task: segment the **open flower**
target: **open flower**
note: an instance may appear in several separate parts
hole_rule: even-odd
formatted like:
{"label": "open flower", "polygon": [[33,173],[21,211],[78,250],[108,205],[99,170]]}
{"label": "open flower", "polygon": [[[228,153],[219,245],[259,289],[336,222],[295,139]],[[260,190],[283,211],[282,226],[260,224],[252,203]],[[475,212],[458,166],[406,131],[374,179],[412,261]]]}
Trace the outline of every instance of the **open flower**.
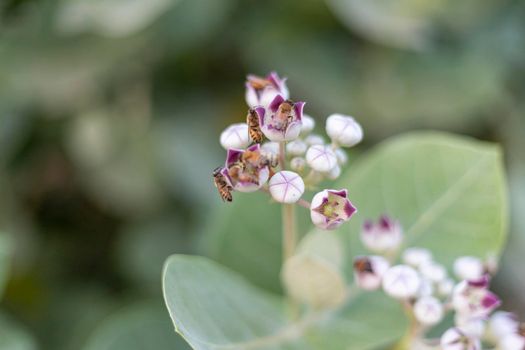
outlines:
{"label": "open flower", "polygon": [[327,230],[332,230],[337,228],[346,221],[348,221],[357,210],[349,200],[347,194],[347,190],[323,190],[315,195],[312,200],[310,209],[312,222],[319,228]]}
{"label": "open flower", "polygon": [[481,345],[479,339],[474,338],[470,337],[463,333],[460,329],[456,328],[450,328],[443,334],[440,341],[441,349],[444,350],[481,350]]}
{"label": "open flower", "polygon": [[286,78],[280,78],[276,72],[271,72],[267,77],[261,77],[254,75],[248,75],[246,83],[246,91],[245,95],[247,104],[251,107],[260,106],[267,107],[277,95],[282,95],[285,99],[289,98],[289,91],[286,85]]}
{"label": "open flower", "polygon": [[233,189],[242,192],[253,192],[259,189],[269,178],[269,164],[268,159],[261,153],[260,144],[256,144],[244,150],[234,149],[228,149],[226,162],[225,166],[221,172],[225,177]]}
{"label": "open flower", "polygon": [[298,138],[301,130],[303,108],[304,106],[304,102],[294,102],[290,100],[286,100],[283,96],[277,95],[268,106],[263,117],[260,117],[259,123],[262,131],[269,140],[278,142],[285,141],[291,141]]}
{"label": "open flower", "polygon": [[398,221],[394,220],[384,214],[379,219],[377,223],[370,221],[366,221],[363,226],[361,233],[361,240],[365,247],[373,252],[382,253],[390,252],[396,250],[402,242],[403,236],[401,227]]}
{"label": "open flower", "polygon": [[354,273],[356,284],[361,288],[369,291],[378,289],[381,285],[383,275],[385,271],[389,268],[389,264],[387,260],[380,256],[359,256],[354,259]]}
{"label": "open flower", "polygon": [[453,306],[457,313],[469,318],[482,318],[486,317],[496,308],[500,305],[501,301],[495,294],[488,290],[488,278],[485,276],[479,280],[473,281],[464,281],[458,284],[453,291],[452,300]]}

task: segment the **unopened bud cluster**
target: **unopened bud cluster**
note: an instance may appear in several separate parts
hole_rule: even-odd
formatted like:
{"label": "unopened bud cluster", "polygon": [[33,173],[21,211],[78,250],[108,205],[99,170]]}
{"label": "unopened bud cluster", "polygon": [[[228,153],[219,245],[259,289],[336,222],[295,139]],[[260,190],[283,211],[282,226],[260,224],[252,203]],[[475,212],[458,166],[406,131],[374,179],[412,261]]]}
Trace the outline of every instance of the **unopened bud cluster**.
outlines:
{"label": "unopened bud cluster", "polygon": [[[453,275],[450,275],[445,266],[434,260],[432,253],[426,248],[412,247],[400,251],[403,241],[403,231],[399,222],[387,216],[381,216],[377,222],[368,221],[364,223],[361,234],[362,244],[375,255],[356,257],[354,261],[354,275],[357,286],[366,291],[381,289],[389,296],[400,301],[418,324],[419,329],[424,331],[440,323],[448,312],[454,312],[454,327],[444,332],[440,340],[440,350],[474,350],[481,349],[481,344],[491,341],[501,350],[525,350],[525,339],[523,329],[512,314],[496,312],[490,319],[490,315],[501,303],[499,297],[489,290],[491,274],[495,272],[493,264],[472,256],[457,257],[453,265]],[[396,256],[401,256],[401,262],[395,265],[392,260]]]}
{"label": "unopened bud cluster", "polygon": [[[232,191],[249,192],[260,190],[268,192],[275,201],[288,204],[295,203],[301,199],[306,189],[315,189],[320,182],[326,179],[334,180],[339,177],[348,159],[343,147],[353,147],[363,139],[363,129],[353,117],[335,113],[327,118],[325,127],[330,143],[321,136],[313,133],[316,123],[312,117],[303,113],[305,103],[291,100],[286,81],[273,72],[265,77],[251,75],[247,76],[245,98],[249,107],[246,118],[246,123],[237,123],[229,126],[221,133],[220,143],[227,152],[225,165],[216,169],[213,174],[215,183],[222,198],[227,201],[233,201]],[[356,209],[349,200],[346,189],[336,190],[326,189],[315,194],[309,207],[313,223],[320,228],[330,230],[338,227],[355,213]]]}

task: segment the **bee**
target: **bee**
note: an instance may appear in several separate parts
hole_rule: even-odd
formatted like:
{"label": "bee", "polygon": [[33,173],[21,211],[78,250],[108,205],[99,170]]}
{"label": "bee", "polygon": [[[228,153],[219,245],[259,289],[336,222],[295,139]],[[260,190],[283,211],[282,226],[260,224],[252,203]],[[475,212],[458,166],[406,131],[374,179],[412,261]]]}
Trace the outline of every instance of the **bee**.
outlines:
{"label": "bee", "polygon": [[212,173],[215,185],[218,190],[220,196],[223,201],[232,202],[233,198],[231,193],[233,189],[227,182],[225,178],[221,173],[222,168],[224,167],[218,167]]}
{"label": "bee", "polygon": [[524,337],[525,337],[525,323],[521,323],[519,326],[518,333],[520,335]]}
{"label": "bee", "polygon": [[364,272],[373,273],[373,271],[371,263],[369,259],[367,258],[359,258],[354,261],[354,267],[357,272],[361,272],[362,273]]}
{"label": "bee", "polygon": [[290,100],[286,100],[279,105],[278,109],[275,114],[275,118],[276,120],[280,125],[280,129],[285,130],[290,122],[293,120],[293,114],[292,116],[294,103]]}
{"label": "bee", "polygon": [[249,109],[247,116],[248,133],[250,138],[256,143],[261,143],[263,140],[263,134],[260,127],[259,122],[259,118],[257,112],[253,109]]}

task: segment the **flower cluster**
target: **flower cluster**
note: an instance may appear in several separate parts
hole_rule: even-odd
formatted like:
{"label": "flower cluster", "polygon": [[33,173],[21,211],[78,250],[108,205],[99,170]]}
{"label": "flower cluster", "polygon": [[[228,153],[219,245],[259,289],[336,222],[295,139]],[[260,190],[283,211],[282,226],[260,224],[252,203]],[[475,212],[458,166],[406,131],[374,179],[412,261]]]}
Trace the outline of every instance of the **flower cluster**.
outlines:
{"label": "flower cluster", "polygon": [[330,230],[338,227],[355,213],[356,209],[349,200],[347,190],[324,189],[314,195],[311,203],[301,199],[306,189],[316,189],[318,184],[325,179],[334,180],[340,176],[342,166],[347,163],[347,155],[342,148],[355,146],[363,139],[363,130],[354,118],[340,114],[330,115],[326,121],[326,132],[331,140],[328,144],[322,136],[312,133],[315,127],[315,120],[303,112],[306,103],[292,100],[285,81],[274,72],[265,77],[249,75],[246,82],[246,101],[249,107],[245,123],[237,123],[229,126],[221,133],[220,142],[227,152],[225,164],[213,173],[215,183],[223,200],[233,201],[232,191],[251,192],[260,190],[268,192],[275,201],[287,204],[296,203],[309,208],[313,223],[320,228]]}
{"label": "flower cluster", "polygon": [[[452,277],[444,266],[435,261],[430,251],[424,248],[412,247],[400,252],[403,241],[403,231],[399,222],[383,215],[377,222],[368,221],[364,223],[361,234],[361,241],[366,248],[377,255],[363,256],[356,257],[354,261],[354,275],[357,286],[364,290],[372,291],[382,288],[387,295],[400,301],[417,324],[414,333],[423,336],[429,328],[441,322],[447,312],[455,312],[455,325],[444,333],[440,340],[440,350],[474,350],[481,349],[481,344],[490,340],[503,350],[525,350],[525,334],[513,315],[506,313],[495,313],[488,322],[490,314],[500,305],[501,301],[489,288],[491,275],[494,271],[494,266],[476,257],[466,256],[455,259]],[[395,256],[401,256],[401,263],[393,264]]]}

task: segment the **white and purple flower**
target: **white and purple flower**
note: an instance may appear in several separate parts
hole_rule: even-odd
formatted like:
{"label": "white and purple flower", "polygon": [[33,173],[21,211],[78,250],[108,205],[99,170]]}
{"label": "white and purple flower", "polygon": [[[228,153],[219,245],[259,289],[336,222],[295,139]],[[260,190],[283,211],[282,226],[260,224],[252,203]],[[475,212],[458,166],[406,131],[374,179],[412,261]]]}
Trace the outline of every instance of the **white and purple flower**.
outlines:
{"label": "white and purple flower", "polygon": [[290,171],[280,171],[271,177],[268,188],[273,199],[281,203],[286,203],[288,204],[297,202],[301,197],[305,189],[305,185],[303,180],[300,175],[294,172]]}
{"label": "white and purple flower", "polygon": [[371,291],[380,288],[383,275],[389,267],[388,261],[384,258],[380,256],[359,256],[354,259],[354,274],[356,285],[365,290]]}
{"label": "white and purple flower", "polygon": [[463,332],[457,328],[450,328],[443,334],[440,340],[441,350],[481,350],[481,345],[479,339],[470,337]]}
{"label": "white and purple flower", "polygon": [[353,117],[340,114],[332,114],[327,118],[326,123],[326,131],[329,136],[335,144],[345,147],[351,147],[355,145],[361,141],[363,137],[363,132],[362,128],[359,123],[355,121]]}
{"label": "white and purple flower", "polygon": [[255,144],[245,150],[235,149],[229,149],[227,155],[225,166],[221,171],[221,173],[226,179],[234,190],[242,192],[252,192],[256,191],[264,185],[268,180],[270,171],[266,156],[265,158],[261,153],[261,149],[259,144]]}
{"label": "white and purple flower", "polygon": [[261,77],[254,75],[247,75],[246,90],[245,96],[247,104],[251,107],[262,106],[267,108],[277,95],[280,95],[287,99],[289,98],[289,91],[286,84],[286,78],[280,78],[276,72],[272,72],[265,77]]}
{"label": "white and purple flower", "polygon": [[386,253],[394,251],[399,247],[402,242],[403,238],[402,228],[398,221],[394,220],[384,214],[379,219],[377,223],[370,221],[365,221],[361,233],[361,240],[364,246],[371,251],[379,253]]}
{"label": "white and purple flower", "polygon": [[481,279],[472,281],[461,281],[455,288],[452,295],[452,304],[457,313],[465,317],[476,318],[485,318],[495,309],[501,304],[500,298],[488,289],[489,284],[489,280],[488,276],[483,276]]}
{"label": "white and purple flower", "polygon": [[259,124],[262,132],[269,140],[278,142],[287,141],[291,141],[297,139],[301,131],[302,119],[302,115],[305,102],[295,102],[286,99],[281,95],[276,95],[275,97],[267,107],[263,116],[259,115]]}
{"label": "white and purple flower", "polygon": [[353,205],[348,198],[347,190],[343,189],[344,190],[324,190],[318,193],[313,197],[310,208],[312,222],[319,228],[327,230],[332,230],[338,228],[343,223],[349,220],[357,210]]}

